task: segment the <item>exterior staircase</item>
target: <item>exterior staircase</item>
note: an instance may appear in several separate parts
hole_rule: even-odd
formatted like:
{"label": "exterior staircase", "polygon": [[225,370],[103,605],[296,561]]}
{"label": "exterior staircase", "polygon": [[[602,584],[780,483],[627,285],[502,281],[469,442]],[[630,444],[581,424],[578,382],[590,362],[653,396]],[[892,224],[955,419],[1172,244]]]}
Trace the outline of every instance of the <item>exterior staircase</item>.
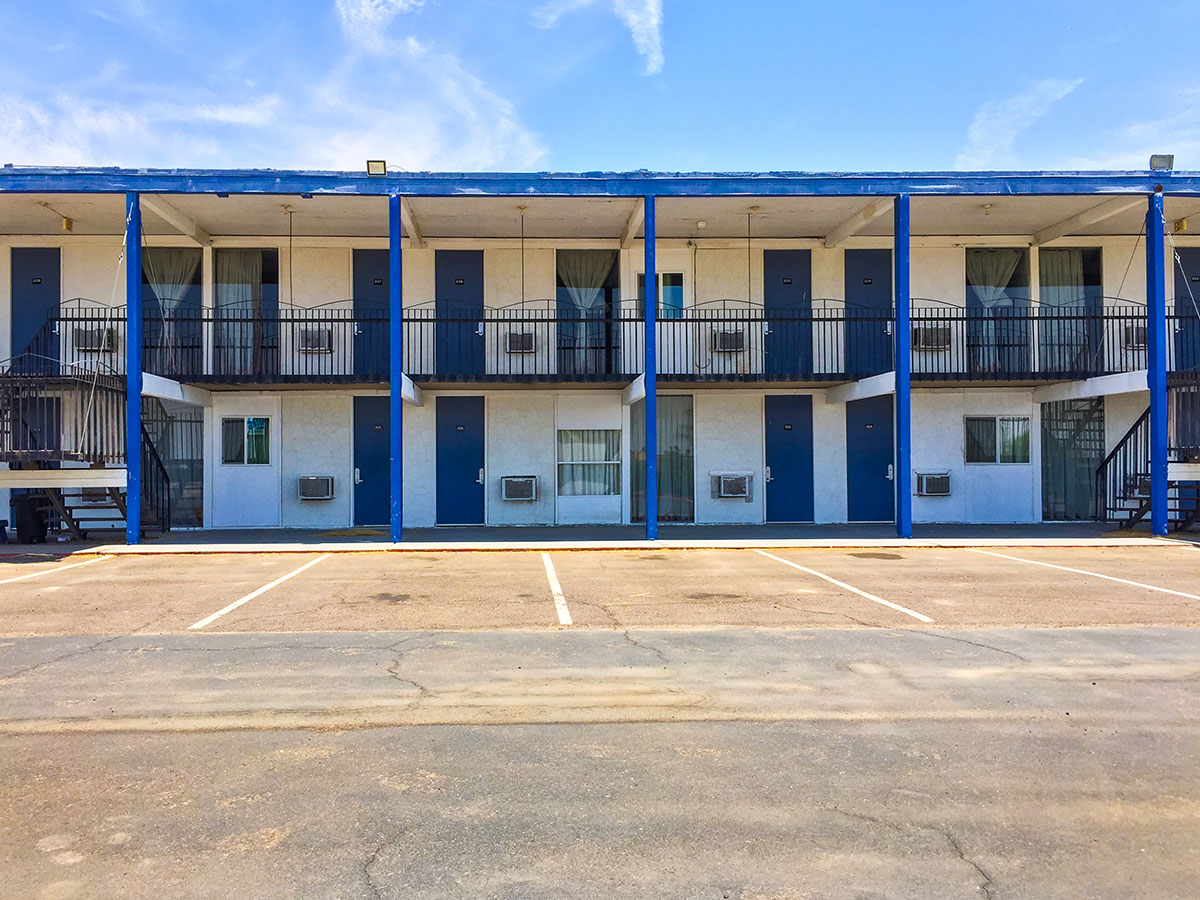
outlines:
{"label": "exterior staircase", "polygon": [[[1096,469],[1097,518],[1117,522],[1123,528],[1133,528],[1150,513],[1150,446],[1149,409],[1148,407]],[[1175,386],[1168,389],[1169,437],[1168,521],[1172,530],[1183,531],[1200,526],[1200,480],[1176,475],[1184,466],[1200,468],[1200,383]]]}
{"label": "exterior staircase", "polygon": [[[120,486],[126,466],[125,437],[125,383],[120,377],[95,371],[66,369],[47,355],[28,353],[0,368],[0,461],[22,473],[18,496],[25,496],[50,528],[64,531],[80,541],[104,533],[123,533],[126,526],[126,493]],[[148,431],[143,427],[139,451],[142,469],[141,531],[168,531],[171,523],[171,487],[167,471]]]}

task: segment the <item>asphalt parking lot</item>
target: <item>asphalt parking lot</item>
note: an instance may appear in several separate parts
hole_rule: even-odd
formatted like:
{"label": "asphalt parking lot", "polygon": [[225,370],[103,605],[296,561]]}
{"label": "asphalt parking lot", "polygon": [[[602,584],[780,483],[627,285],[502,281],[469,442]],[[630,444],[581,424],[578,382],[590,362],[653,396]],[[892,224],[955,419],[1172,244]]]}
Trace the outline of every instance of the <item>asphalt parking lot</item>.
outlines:
{"label": "asphalt parking lot", "polygon": [[818,628],[822,627],[947,628],[1200,625],[1200,551],[1187,544],[1141,547],[840,549],[784,550],[680,550],[238,554],[138,556],[9,557],[0,560],[0,635],[164,634],[194,632],[436,631],[738,627]]}

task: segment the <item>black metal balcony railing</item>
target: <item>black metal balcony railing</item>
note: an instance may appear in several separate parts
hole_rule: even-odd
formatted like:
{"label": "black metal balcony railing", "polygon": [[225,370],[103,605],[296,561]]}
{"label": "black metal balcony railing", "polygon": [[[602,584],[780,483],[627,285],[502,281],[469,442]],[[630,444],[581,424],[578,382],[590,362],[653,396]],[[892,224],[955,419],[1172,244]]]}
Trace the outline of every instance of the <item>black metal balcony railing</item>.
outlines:
{"label": "black metal balcony railing", "polygon": [[[386,383],[390,372],[388,310],[347,305],[273,310],[188,308],[145,316],[144,367],[151,373],[196,383]],[[893,370],[894,320],[889,310],[856,309],[830,303],[808,309],[780,310],[723,302],[690,308],[662,308],[656,327],[656,362],[660,379],[671,381],[836,382],[852,380]],[[418,381],[626,381],[643,372],[646,328],[633,306],[612,312],[565,311],[550,301],[520,307],[492,308],[468,315],[425,306],[404,309],[403,372]],[[1128,305],[1092,310],[1051,307],[972,309],[913,301],[910,359],[914,381],[1003,382],[1066,380],[1147,368],[1147,331],[1144,307]],[[51,317],[22,358],[33,374],[90,371],[118,374],[124,371],[126,329],[121,308],[71,306]],[[1167,363],[1172,374],[1200,371],[1200,318],[1188,310],[1168,315]]]}

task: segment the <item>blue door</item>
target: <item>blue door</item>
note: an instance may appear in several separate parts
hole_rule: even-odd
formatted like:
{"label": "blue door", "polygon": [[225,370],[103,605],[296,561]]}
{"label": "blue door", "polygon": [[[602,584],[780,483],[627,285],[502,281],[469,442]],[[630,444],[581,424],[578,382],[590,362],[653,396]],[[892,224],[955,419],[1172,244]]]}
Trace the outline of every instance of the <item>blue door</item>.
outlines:
{"label": "blue door", "polygon": [[1200,248],[1178,248],[1179,263],[1176,267],[1174,311],[1175,317],[1174,332],[1176,371],[1185,372],[1200,372]]}
{"label": "blue door", "polygon": [[811,522],[814,518],[814,492],[812,426],[812,398],[808,395],[766,395],[765,400],[765,445],[767,472],[766,495],[766,521],[771,522]]}
{"label": "blue door", "polygon": [[390,398],[386,396],[355,396],[354,404],[354,525],[359,526],[381,525],[390,523]]}
{"label": "blue door", "polygon": [[436,250],[435,257],[436,324],[435,329],[435,365],[438,376],[477,376],[485,373],[485,358],[483,328],[483,311],[484,303],[483,282],[484,260],[483,251],[469,250]]}
{"label": "blue door", "polygon": [[444,397],[435,398],[436,426],[436,520],[438,525],[475,525],[484,523],[484,397]]}
{"label": "blue door", "polygon": [[892,274],[892,252],[887,249],[848,249],[844,253],[846,320],[845,345],[846,375],[856,378],[891,371],[893,367],[892,311],[893,307]]}
{"label": "blue door", "polygon": [[389,370],[389,250],[357,249],[353,251],[352,281],[354,316],[354,374],[364,381],[387,381]]}
{"label": "blue door", "polygon": [[848,520],[854,522],[894,522],[895,497],[894,492],[893,400],[891,395],[885,395],[846,403]]}
{"label": "blue door", "polygon": [[763,254],[765,331],[764,344],[764,373],[776,375],[803,376],[812,373],[812,338],[811,319],[812,301],[811,278],[811,250],[765,250]]}
{"label": "blue door", "polygon": [[23,370],[29,372],[44,372],[57,371],[56,363],[59,358],[58,334],[52,334],[47,324],[49,316],[58,310],[61,288],[60,249],[56,248],[13,248],[11,252],[11,353],[14,358],[27,352],[29,356],[20,363]]}

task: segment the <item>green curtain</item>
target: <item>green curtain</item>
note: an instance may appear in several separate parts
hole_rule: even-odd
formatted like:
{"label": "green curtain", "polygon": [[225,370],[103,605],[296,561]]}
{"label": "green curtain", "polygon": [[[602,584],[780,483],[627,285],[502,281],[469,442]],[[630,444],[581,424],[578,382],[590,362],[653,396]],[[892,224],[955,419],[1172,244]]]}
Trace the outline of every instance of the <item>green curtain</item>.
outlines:
{"label": "green curtain", "polygon": [[[671,522],[694,522],[695,489],[693,397],[674,396],[659,396],[657,405],[658,473],[658,520]],[[646,451],[645,402],[641,400],[631,408],[631,515],[634,521],[644,521],[646,516],[645,455]]]}

